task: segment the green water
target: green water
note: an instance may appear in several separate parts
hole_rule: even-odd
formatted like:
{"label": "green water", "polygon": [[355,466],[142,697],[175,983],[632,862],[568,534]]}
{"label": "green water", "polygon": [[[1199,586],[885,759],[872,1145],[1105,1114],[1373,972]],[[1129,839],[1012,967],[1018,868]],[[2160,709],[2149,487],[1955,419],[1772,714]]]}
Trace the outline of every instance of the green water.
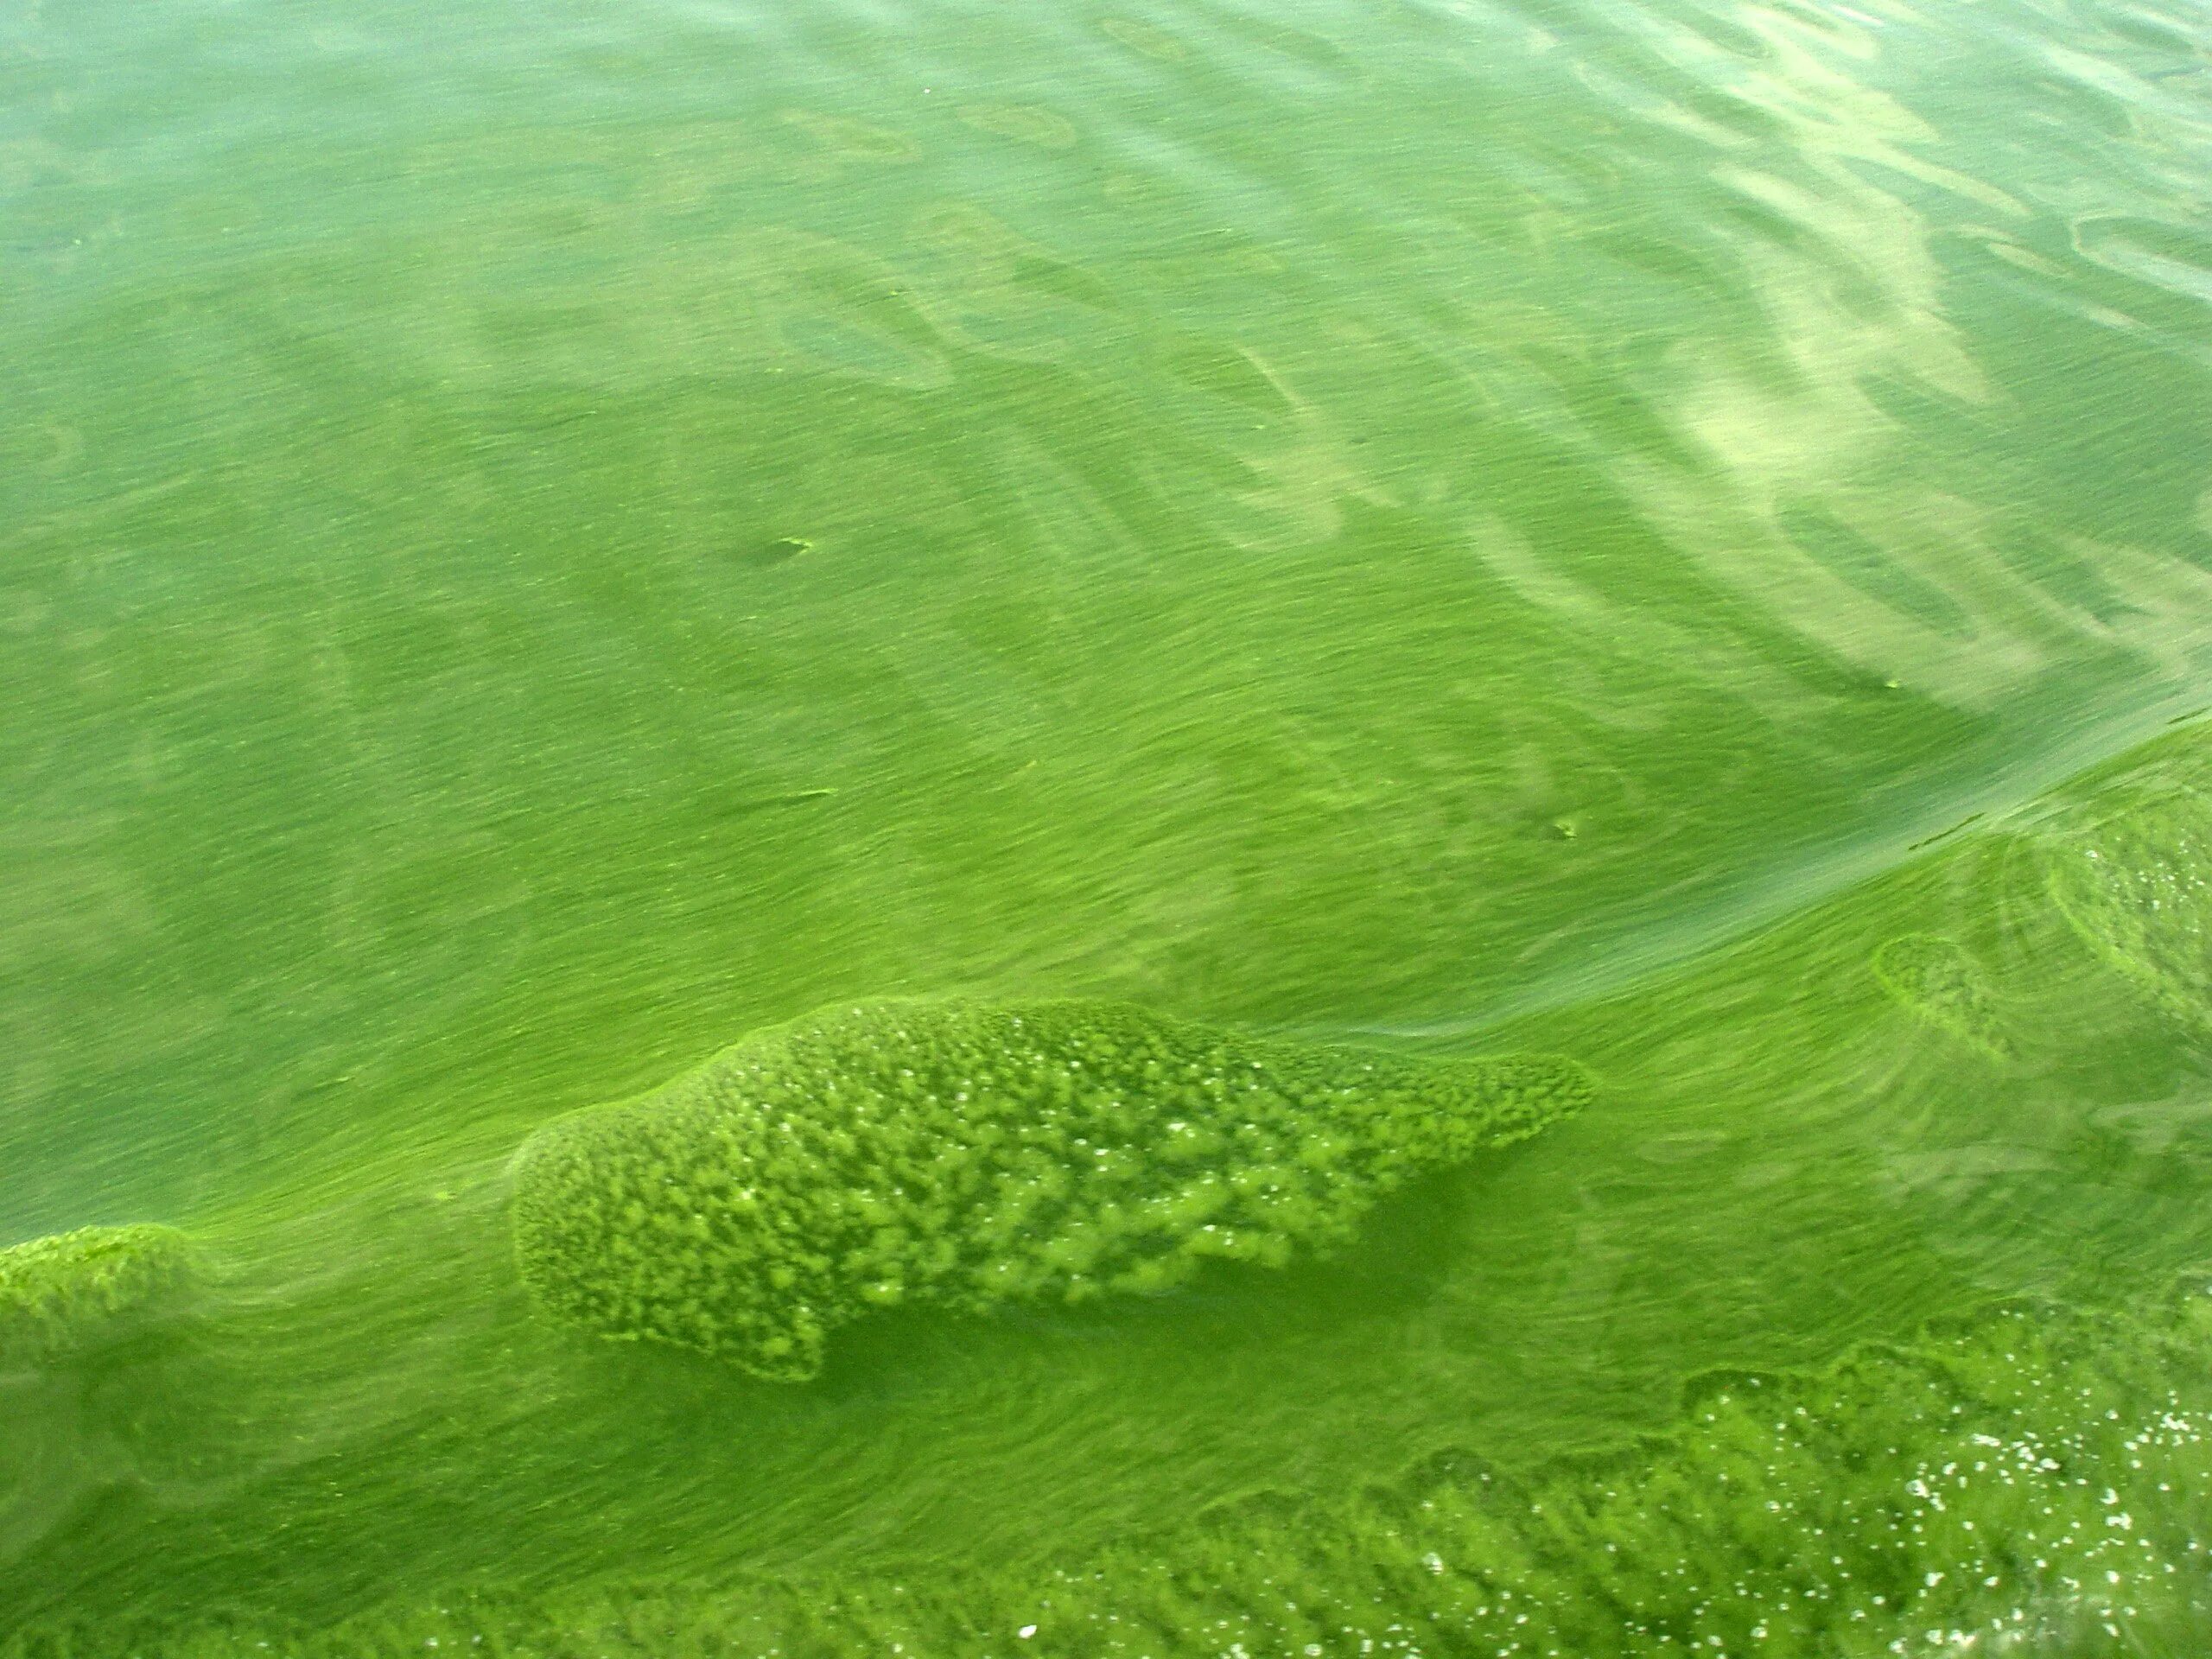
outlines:
{"label": "green water", "polygon": [[[14,0],[0,37],[0,1246],[105,1225],[180,1228],[189,1272],[156,1297],[48,1281],[79,1243],[0,1260],[0,1319],[36,1302],[39,1343],[0,1343],[0,1654],[518,1653],[1287,1653],[1458,1652],[1879,1654],[1935,1625],[2050,1653],[2212,1649],[2203,1470],[2145,1459],[2133,1430],[2205,1415],[2212,1216],[2212,21],[2175,0],[2000,0],[1948,7],[1594,0],[599,6]],[[1378,1050],[1403,1063],[1555,1053],[1596,1080],[1579,1116],[1382,1197],[1344,1248],[1279,1267],[1228,1262],[1173,1292],[976,1314],[903,1306],[840,1330],[815,1381],[778,1384],[677,1348],[602,1342],[543,1316],[516,1268],[509,1160],[555,1117],[659,1087],[747,1034],[837,1003],[1103,998],[1265,1040]],[[1954,1542],[1918,1541],[1882,1608],[1751,1632],[1656,1584],[1678,1560],[1805,1609],[1807,1537],[1765,1509],[1957,1459],[1946,1426],[1897,1402],[1963,1365],[1959,1422],[2015,1445],[2001,1319],[2048,1331],[2048,1371],[2138,1448],[2038,1406],[2074,1497],[2139,1484],[2149,1590],[2021,1542],[1986,1591]],[[1482,1496],[1569,1507],[1705,1480],[1764,1421],[1700,1434],[1719,1377],[1793,1391],[1831,1438],[1712,1524],[1631,1513],[1541,1540]],[[1514,1586],[1549,1611],[1494,1632],[1458,1598]],[[1872,1497],[1819,1523],[1872,1562]],[[1023,1611],[1088,1573],[1087,1624]],[[1265,1624],[1288,1601],[1389,1615]]]}

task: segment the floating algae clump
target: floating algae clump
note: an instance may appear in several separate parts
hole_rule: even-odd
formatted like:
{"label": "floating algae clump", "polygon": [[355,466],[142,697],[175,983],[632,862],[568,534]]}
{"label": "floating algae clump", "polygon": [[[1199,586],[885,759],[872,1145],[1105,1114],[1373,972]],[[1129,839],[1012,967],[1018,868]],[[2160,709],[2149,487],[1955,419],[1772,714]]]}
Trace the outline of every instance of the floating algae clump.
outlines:
{"label": "floating algae clump", "polygon": [[1411,1063],[1351,1051],[1252,1041],[1120,1007],[1068,1002],[1010,1007],[885,1003],[821,1015],[733,1049],[652,1096],[559,1121],[531,1139],[518,1158],[514,1220],[519,1267],[529,1288],[555,1313],[611,1336],[654,1338],[720,1355],[766,1378],[801,1381],[818,1371],[828,1332],[873,1308],[915,1300],[973,1312],[1024,1299],[1078,1301],[1103,1292],[1162,1290],[1189,1280],[1210,1257],[1281,1264],[1295,1251],[1341,1243],[1375,1198],[1414,1174],[1529,1135],[1583,1103],[1589,1087],[1579,1067],[1554,1058]]}
{"label": "floating algae clump", "polygon": [[34,1240],[0,1250],[0,1363],[26,1363],[58,1357],[112,1330],[118,1319],[146,1307],[183,1283],[191,1265],[187,1236],[164,1225],[138,1224],[118,1227],[93,1227]]}

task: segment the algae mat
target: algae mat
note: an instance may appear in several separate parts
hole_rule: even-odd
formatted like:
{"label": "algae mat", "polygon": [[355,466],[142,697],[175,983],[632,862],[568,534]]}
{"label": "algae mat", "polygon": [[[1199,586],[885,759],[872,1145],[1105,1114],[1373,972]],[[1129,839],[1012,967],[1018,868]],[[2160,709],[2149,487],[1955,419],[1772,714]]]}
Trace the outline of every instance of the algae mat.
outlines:
{"label": "algae mat", "polygon": [[[2198,1435],[2212,1216],[2212,740],[2197,717],[2212,697],[2212,27],[2162,3],[1291,3],[353,6],[48,0],[0,17],[0,1652],[1033,1653],[1885,1653],[1899,1643],[2161,1654],[2210,1646]],[[779,1263],[856,1296],[805,1381],[549,1319],[516,1250],[532,1147],[833,1008],[1098,1009],[1204,1037],[1061,1103],[1033,1069],[982,1113],[902,1108],[859,1166],[907,1190],[848,1264],[779,1234]],[[1349,1129],[1389,1116],[1343,1068],[1479,1079],[1510,1056],[1548,1056],[1575,1098],[1527,1140],[1455,1123],[1449,1158]],[[988,1219],[951,1204],[966,1155],[1063,1205],[1008,1258],[1033,1294],[925,1299]],[[725,1224],[744,1186],[709,1158],[676,1202],[583,1188],[607,1260],[664,1262]],[[1097,1158],[1172,1223],[1172,1268],[1074,1302],[1058,1294],[1135,1248],[1070,1172]],[[1323,1068],[1248,1119],[1205,1089],[1230,1051]],[[1306,1191],[1307,1221],[1201,1248],[1217,1186],[1256,1207]],[[716,1279],[616,1334],[707,1329]]]}

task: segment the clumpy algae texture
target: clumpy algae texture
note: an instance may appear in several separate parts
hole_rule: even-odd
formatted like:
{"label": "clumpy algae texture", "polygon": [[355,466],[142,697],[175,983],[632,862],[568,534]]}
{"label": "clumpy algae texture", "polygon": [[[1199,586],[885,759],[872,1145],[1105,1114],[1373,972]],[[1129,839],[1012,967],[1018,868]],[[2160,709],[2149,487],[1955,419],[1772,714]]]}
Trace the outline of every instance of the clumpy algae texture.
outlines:
{"label": "clumpy algae texture", "polygon": [[137,1224],[119,1227],[92,1227],[36,1239],[0,1250],[0,1363],[33,1363],[65,1355],[111,1328],[117,1319],[143,1308],[181,1284],[189,1271],[189,1245],[185,1235],[164,1225]]}
{"label": "clumpy algae texture", "polygon": [[1077,1302],[1105,1292],[1161,1291],[1185,1282],[1212,1258],[1273,1264],[1344,1241],[1375,1199],[1413,1175],[1528,1136],[1585,1103],[1590,1086],[1578,1066],[1553,1058],[1413,1063],[1350,1050],[1249,1040],[1121,1007],[1065,1002],[1005,1008],[891,1003],[831,1012],[733,1049],[652,1096],[556,1122],[528,1142],[518,1160],[514,1217],[519,1268],[542,1305],[571,1321],[613,1336],[655,1338],[727,1357],[755,1376],[798,1382],[817,1373],[829,1332],[870,1310],[914,1300],[976,1313],[1020,1300]]}

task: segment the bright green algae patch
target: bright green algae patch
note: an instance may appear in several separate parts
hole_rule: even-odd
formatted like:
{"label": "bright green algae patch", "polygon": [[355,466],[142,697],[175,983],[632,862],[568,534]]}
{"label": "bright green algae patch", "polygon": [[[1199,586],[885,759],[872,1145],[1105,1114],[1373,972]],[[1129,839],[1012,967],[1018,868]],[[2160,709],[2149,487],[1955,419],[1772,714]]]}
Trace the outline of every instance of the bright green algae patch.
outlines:
{"label": "bright green algae patch", "polygon": [[190,1270],[190,1245],[184,1233],[162,1225],[136,1224],[118,1227],[91,1227],[34,1240],[0,1250],[0,1363],[41,1361],[72,1352],[114,1325],[117,1320],[148,1306],[182,1283]]}
{"label": "bright green algae patch", "polygon": [[1257,1042],[1119,1006],[1069,1001],[1002,1007],[885,1003],[836,1011],[729,1051],[652,1096],[556,1122],[526,1145],[518,1167],[513,1224],[522,1276],[545,1306],[577,1323],[617,1337],[648,1337],[724,1356],[764,1378],[803,1381],[819,1371],[829,1332],[871,1309],[917,1300],[975,1313],[1033,1299],[1079,1302],[1106,1292],[1157,1292],[1185,1283],[1211,1259],[1283,1265],[1296,1252],[1343,1243],[1374,1201],[1412,1176],[1527,1137],[1586,1103],[1590,1085],[1579,1066],[1551,1058],[1414,1063],[1344,1049]]}
{"label": "bright green algae patch", "polygon": [[[457,1649],[525,1659],[838,1658],[849,1654],[1084,1656],[1084,1659],[1463,1655],[1592,1659],[1687,1653],[1853,1659],[1906,1652],[2177,1656],[2212,1644],[2212,1298],[2191,1294],[2152,1313],[2110,1316],[2021,1305],[1906,1348],[1868,1351],[1821,1375],[1708,1377],[1673,1432],[1615,1455],[1560,1459],[1518,1476],[1474,1457],[1443,1453],[1401,1477],[1325,1500],[1254,1497],[1082,1558],[922,1582],[893,1572],[832,1580],[750,1580],[717,1590],[653,1586],[569,1601],[457,1591],[435,1605],[366,1616],[312,1636],[251,1627],[162,1632],[160,1650],[180,1659],[279,1653],[318,1659]],[[9,1659],[83,1652],[59,1637],[0,1648]]]}

